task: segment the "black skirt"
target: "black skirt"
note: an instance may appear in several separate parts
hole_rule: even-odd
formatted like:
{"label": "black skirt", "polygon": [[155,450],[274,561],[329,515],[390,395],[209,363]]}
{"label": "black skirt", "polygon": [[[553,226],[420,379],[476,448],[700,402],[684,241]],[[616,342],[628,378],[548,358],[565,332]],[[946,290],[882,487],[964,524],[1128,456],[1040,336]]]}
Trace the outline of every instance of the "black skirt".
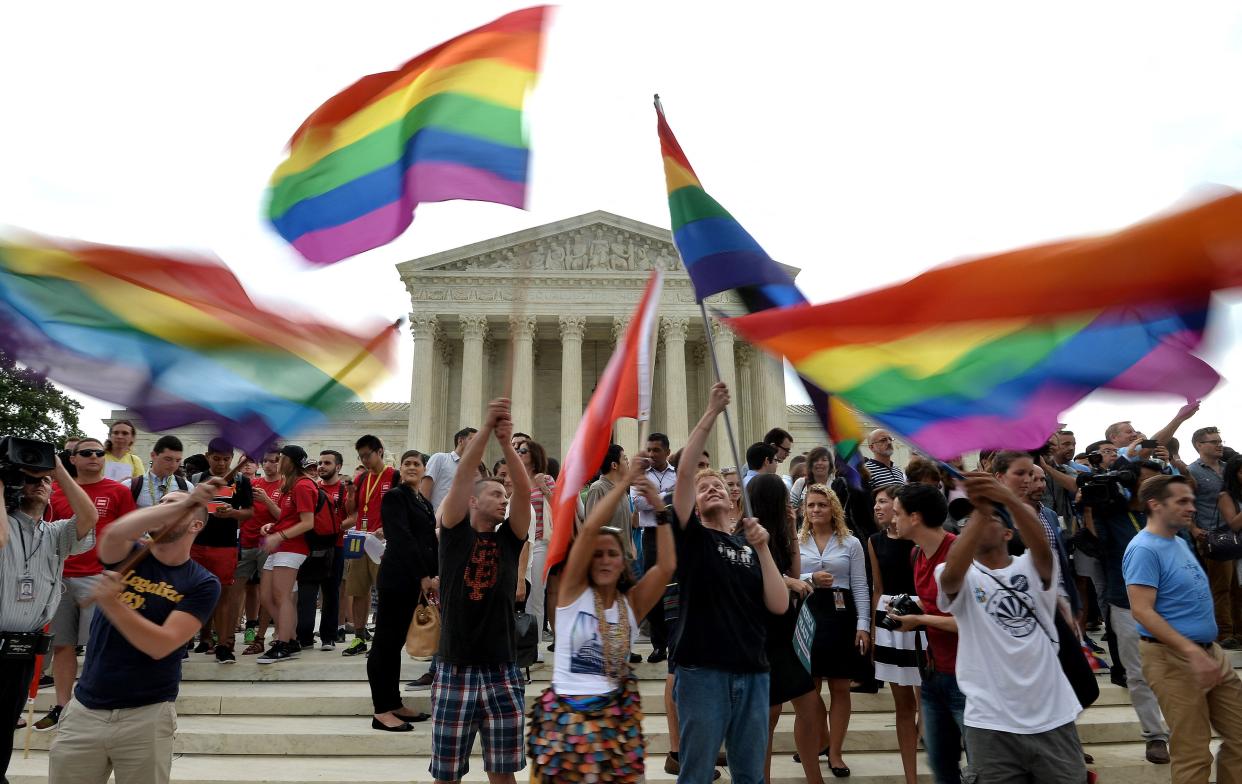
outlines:
{"label": "black skirt", "polygon": [[[815,635],[812,650],[812,676],[820,678],[834,678],[858,681],[870,681],[873,676],[870,655],[860,654],[856,644],[857,624],[857,613],[852,593],[844,589],[816,589],[809,600],[812,613],[816,621]],[[844,608],[837,609],[834,594],[840,594],[844,600]]]}
{"label": "black skirt", "polygon": [[796,653],[794,643],[794,630],[796,625],[799,606],[793,605],[784,615],[771,617],[767,627],[766,654],[770,665],[769,684],[769,706],[777,706],[810,692],[814,687],[810,673],[804,668]]}

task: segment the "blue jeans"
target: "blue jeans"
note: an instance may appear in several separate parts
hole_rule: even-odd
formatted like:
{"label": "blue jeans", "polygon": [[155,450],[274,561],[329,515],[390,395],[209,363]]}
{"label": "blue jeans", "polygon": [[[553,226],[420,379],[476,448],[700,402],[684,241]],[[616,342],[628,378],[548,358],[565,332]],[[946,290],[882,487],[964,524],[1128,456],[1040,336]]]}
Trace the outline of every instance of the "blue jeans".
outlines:
{"label": "blue jeans", "polygon": [[680,740],[678,784],[711,784],[720,745],[725,744],[732,781],[738,784],[762,784],[767,745],[767,728],[769,674],[765,672],[737,674],[709,668],[679,666],[675,672],[674,697],[678,709]]}
{"label": "blue jeans", "polygon": [[923,680],[921,702],[924,741],[927,756],[936,784],[961,784],[960,760],[963,744],[965,698],[958,686],[955,675],[935,672],[926,674]]}

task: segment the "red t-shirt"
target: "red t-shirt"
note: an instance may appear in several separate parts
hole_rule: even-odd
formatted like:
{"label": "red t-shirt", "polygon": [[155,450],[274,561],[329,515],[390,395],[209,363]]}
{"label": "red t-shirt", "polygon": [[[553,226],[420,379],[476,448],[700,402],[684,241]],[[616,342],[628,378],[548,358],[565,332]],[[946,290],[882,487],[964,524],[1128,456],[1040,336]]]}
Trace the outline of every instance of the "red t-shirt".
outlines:
{"label": "red t-shirt", "polygon": [[[345,508],[345,502],[347,495],[345,483],[338,478],[337,484],[326,485],[320,482],[320,486],[328,496],[328,505],[331,509],[334,524],[338,531],[346,515]],[[345,533],[343,530],[337,540],[336,546],[343,546]]]}
{"label": "red t-shirt", "polygon": [[[318,495],[318,488],[313,480],[304,477],[299,478],[290,493],[282,495],[279,503],[281,515],[271,533],[277,533],[297,525],[301,520],[301,514],[306,513],[314,514]],[[275,552],[290,552],[309,555],[310,551],[308,543],[303,535],[298,535],[281,542]]]}
{"label": "red t-shirt", "polygon": [[[263,525],[276,522],[265,505],[256,499],[253,506],[254,515],[248,520],[242,521],[240,529],[240,544],[243,549],[250,549],[262,547],[262,537],[260,531]],[[257,477],[251,480],[253,488],[261,488],[280,508],[282,480],[279,476],[273,480],[268,480],[262,477]]]}
{"label": "red t-shirt", "polygon": [[[95,529],[96,543],[108,526],[121,516],[137,508],[129,488],[111,479],[103,478],[97,482],[80,486],[93,501],[99,516]],[[96,548],[92,547],[88,552],[66,558],[63,577],[81,577],[101,574],[104,569],[97,556]],[[73,511],[62,489],[57,485],[50,499],[53,519],[65,519],[73,515]]]}
{"label": "red t-shirt", "polygon": [[[938,588],[934,575],[936,566],[945,562],[952,542],[957,538],[955,534],[948,533],[935,553],[929,559],[921,550],[917,550],[914,565],[914,584],[926,615],[947,616],[952,614],[939,611],[937,604]],[[928,642],[928,657],[936,672],[955,675],[956,659],[958,644],[958,634],[928,627],[926,631]]]}
{"label": "red t-shirt", "polygon": [[381,509],[383,496],[394,484],[395,470],[387,466],[378,477],[368,471],[363,473],[356,481],[358,489],[356,530],[374,532],[383,528]]}

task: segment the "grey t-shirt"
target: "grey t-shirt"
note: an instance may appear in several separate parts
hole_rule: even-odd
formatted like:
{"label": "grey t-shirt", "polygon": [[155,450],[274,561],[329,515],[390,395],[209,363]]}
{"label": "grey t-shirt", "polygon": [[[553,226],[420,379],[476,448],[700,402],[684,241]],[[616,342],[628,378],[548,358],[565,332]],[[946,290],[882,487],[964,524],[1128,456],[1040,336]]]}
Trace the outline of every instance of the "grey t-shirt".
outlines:
{"label": "grey t-shirt", "polygon": [[437,510],[450,490],[460,464],[460,456],[453,452],[434,453],[426,465],[426,476],[434,481],[430,499],[433,509]]}

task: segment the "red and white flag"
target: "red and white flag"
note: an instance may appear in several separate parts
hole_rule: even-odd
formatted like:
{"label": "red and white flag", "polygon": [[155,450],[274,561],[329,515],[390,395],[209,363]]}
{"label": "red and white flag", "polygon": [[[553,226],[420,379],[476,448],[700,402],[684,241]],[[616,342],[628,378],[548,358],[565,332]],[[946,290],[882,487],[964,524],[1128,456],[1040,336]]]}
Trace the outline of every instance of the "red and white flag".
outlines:
{"label": "red and white flag", "polygon": [[661,270],[654,270],[623,337],[618,343],[591,397],[567,454],[563,456],[562,471],[552,503],[553,518],[556,522],[544,572],[566,559],[575,525],[559,521],[574,521],[579,492],[598,469],[610,445],[615,420],[624,417],[645,421],[650,417],[653,366],[652,343],[663,278]]}

